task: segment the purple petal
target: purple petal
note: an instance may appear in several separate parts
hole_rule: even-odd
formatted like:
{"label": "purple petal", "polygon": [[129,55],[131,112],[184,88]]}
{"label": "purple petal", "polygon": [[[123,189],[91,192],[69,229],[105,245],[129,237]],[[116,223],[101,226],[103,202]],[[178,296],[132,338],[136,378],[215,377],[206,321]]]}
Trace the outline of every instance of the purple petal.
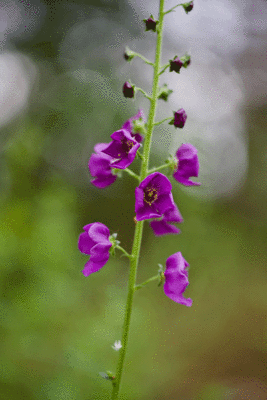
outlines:
{"label": "purple petal", "polygon": [[108,176],[111,172],[110,161],[110,157],[102,153],[98,154],[92,154],[89,161],[88,166],[89,169],[92,176],[105,175],[106,173]]}
{"label": "purple petal", "polygon": [[110,175],[99,175],[96,179],[92,180],[91,179],[91,184],[98,188],[104,188],[114,183],[117,178],[117,176],[110,173]]}
{"label": "purple petal", "polygon": [[178,234],[181,232],[176,226],[169,224],[166,220],[162,220],[158,221],[156,220],[151,222],[150,221],[150,225],[154,232],[154,233],[156,236],[160,236],[168,234]]}
{"label": "purple petal", "polygon": [[139,188],[144,189],[149,186],[156,188],[158,191],[158,195],[171,192],[172,186],[168,178],[164,175],[159,172],[154,172],[148,176],[140,183]]}
{"label": "purple petal", "polygon": [[191,306],[193,301],[189,298],[187,299],[183,297],[183,294],[189,284],[187,267],[190,266],[183,257],[181,252],[177,252],[169,257],[166,262],[166,269],[164,273],[165,277],[164,291],[167,296],[174,301],[187,306]]}
{"label": "purple petal", "polygon": [[178,173],[177,174],[178,170],[173,176],[175,179],[177,181],[185,186],[200,186],[201,184],[202,183],[192,181],[192,180],[187,179],[183,177]]}
{"label": "purple petal", "polygon": [[119,129],[121,130],[116,131],[110,136],[113,140],[120,141],[124,139],[133,140],[133,138],[131,134],[128,130],[123,129]]}
{"label": "purple petal", "polygon": [[176,154],[178,161],[178,166],[177,170],[173,175],[174,179],[186,186],[199,186],[200,184],[189,179],[191,176],[198,177],[199,169],[199,163],[197,153],[197,149],[191,144],[187,143],[182,145],[177,151]]}
{"label": "purple petal", "polygon": [[79,235],[78,243],[78,247],[80,251],[81,252],[85,254],[90,255],[91,248],[95,245],[94,241],[89,238],[88,232],[84,232]]}
{"label": "purple petal", "polygon": [[138,133],[134,133],[133,135],[132,133],[132,137],[139,143],[141,143],[143,140],[143,136]]}
{"label": "purple petal", "polygon": [[179,223],[183,222],[183,219],[175,203],[174,204],[174,208],[173,208],[169,210],[164,213],[164,220],[168,222],[175,222]]}
{"label": "purple petal", "polygon": [[144,201],[144,194],[143,190],[138,187],[135,190],[135,207],[136,217],[137,221],[139,221],[152,218],[157,218],[162,216],[158,213],[156,209],[154,204],[150,205]]}
{"label": "purple petal", "polygon": [[103,150],[104,150],[108,147],[110,143],[99,143],[94,146],[94,150],[97,154],[101,152],[103,152]]}
{"label": "purple petal", "polygon": [[121,157],[122,153],[123,153],[122,144],[120,141],[117,141],[113,140],[106,149],[103,150],[103,154],[104,153],[116,159]]}
{"label": "purple petal", "polygon": [[88,232],[89,237],[96,243],[101,243],[105,244],[109,243],[111,246],[111,242],[109,240],[110,232],[106,225],[103,224],[98,222],[97,222],[90,224],[90,226]]}
{"label": "purple petal", "polygon": [[166,210],[173,209],[175,205],[171,192],[167,194],[164,194],[160,195],[156,201],[154,203],[157,210],[161,215],[168,211]]}
{"label": "purple petal", "polygon": [[99,271],[106,263],[107,262],[100,262],[98,263],[91,261],[91,258],[85,265],[85,266],[82,272],[85,277],[86,277],[95,272]]}
{"label": "purple petal", "polygon": [[131,134],[135,139],[138,143],[141,143],[143,139],[143,136],[138,133],[133,133],[133,121],[135,120],[142,119],[145,123],[145,117],[144,113],[142,109],[140,109],[137,114],[129,119],[123,124],[122,129],[126,129],[127,131],[131,133]]}
{"label": "purple petal", "polygon": [[110,242],[108,243],[99,243],[92,247],[91,250],[91,255],[90,259],[92,262],[99,263],[107,263],[107,262],[109,258],[109,250],[112,245]]}

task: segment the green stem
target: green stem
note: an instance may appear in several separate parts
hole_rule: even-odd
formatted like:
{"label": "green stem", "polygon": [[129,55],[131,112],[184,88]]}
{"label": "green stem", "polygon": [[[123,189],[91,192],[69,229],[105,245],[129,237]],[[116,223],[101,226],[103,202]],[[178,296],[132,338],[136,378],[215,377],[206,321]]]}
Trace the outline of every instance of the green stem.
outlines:
{"label": "green stem", "polygon": [[157,172],[168,167],[170,167],[170,163],[168,163],[161,165],[161,166],[150,169],[148,172],[150,174],[154,172]]}
{"label": "green stem", "polygon": [[151,97],[142,89],[138,87],[135,86],[135,90],[138,91],[140,91],[147,99],[151,101]]}
{"label": "green stem", "polygon": [[138,57],[144,61],[145,63],[154,67],[154,63],[149,61],[150,60],[148,60],[142,55],[133,51],[131,51],[133,55]]}
{"label": "green stem", "polygon": [[159,125],[168,120],[171,120],[172,118],[173,117],[169,117],[167,118],[166,118],[158,122],[155,122],[154,125],[155,126]]}
{"label": "green stem", "polygon": [[167,63],[159,73],[159,75],[163,74],[165,71],[170,65],[170,63],[168,63],[168,65]]}
{"label": "green stem", "polygon": [[144,282],[140,284],[135,286],[135,290],[141,289],[143,287],[149,283],[156,280],[159,280],[159,275],[155,275],[157,276],[154,276],[150,278]]}
{"label": "green stem", "polygon": [[130,260],[132,257],[132,255],[131,255],[125,250],[120,246],[118,245],[116,245],[116,249],[118,249],[124,253],[126,257],[127,256]]}
{"label": "green stem", "polygon": [[[132,252],[132,257],[130,261],[130,272],[128,284],[128,293],[122,337],[122,348],[121,348],[116,372],[116,376],[113,387],[111,400],[116,400],[118,399],[122,375],[125,357],[127,348],[131,315],[132,311],[133,297],[135,290],[136,275],[141,245],[144,221],[137,221],[135,231]],[[153,86],[152,93],[147,132],[144,145],[143,158],[141,166],[140,181],[144,180],[148,173],[149,158],[153,131],[154,121],[156,110],[158,90],[159,76],[161,54],[164,10],[164,0],[160,0],[159,18],[156,50],[154,68]]]}
{"label": "green stem", "polygon": [[142,161],[143,159],[143,155],[138,151],[140,150],[137,150],[137,154]]}
{"label": "green stem", "polygon": [[131,170],[127,168],[125,168],[124,171],[126,171],[129,175],[133,177],[139,181],[140,181],[140,177]]}
{"label": "green stem", "polygon": [[173,11],[175,11],[173,10],[179,6],[181,6],[185,3],[181,3],[177,5],[168,10],[169,11],[164,12],[164,16],[165,15]]}

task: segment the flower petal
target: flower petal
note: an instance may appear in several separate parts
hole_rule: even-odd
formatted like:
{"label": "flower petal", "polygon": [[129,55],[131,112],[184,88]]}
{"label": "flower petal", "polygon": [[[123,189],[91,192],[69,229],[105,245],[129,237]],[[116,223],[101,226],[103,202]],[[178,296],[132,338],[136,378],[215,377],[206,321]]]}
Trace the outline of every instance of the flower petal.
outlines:
{"label": "flower petal", "polygon": [[160,236],[168,234],[179,234],[181,231],[174,225],[169,224],[168,222],[164,220],[160,220],[160,221],[155,220],[155,221],[150,222],[150,225],[153,230],[153,231],[156,236]]}
{"label": "flower petal", "polygon": [[154,203],[157,210],[161,215],[165,213],[167,210],[172,209],[174,208],[175,204],[171,193],[166,193],[168,194],[163,194],[158,197],[158,198]]}
{"label": "flower petal", "polygon": [[162,194],[169,193],[171,192],[172,186],[168,178],[164,175],[159,172],[154,172],[146,177],[140,184],[139,187],[144,190],[147,186],[156,188],[158,192],[158,196]]}
{"label": "flower petal", "polygon": [[120,158],[123,152],[122,145],[120,141],[117,141],[113,140],[106,149],[103,150],[103,154],[104,153],[110,156],[115,159]]}
{"label": "flower petal", "polygon": [[[104,150],[108,147],[110,143],[98,143],[94,146],[94,150],[96,154],[97,153],[103,152],[103,150]],[[107,156],[106,154],[105,157]]]}
{"label": "flower petal", "polygon": [[85,266],[82,272],[85,277],[89,276],[91,274],[100,270],[106,263],[107,262],[100,262],[98,263],[94,262],[90,259],[85,265]]}
{"label": "flower petal", "polygon": [[183,218],[182,217],[179,210],[178,209],[176,204],[174,202],[174,206],[173,208],[169,210],[164,213],[164,220],[168,222],[175,222],[179,223],[183,222]]}
{"label": "flower petal", "polygon": [[111,172],[110,161],[110,157],[103,153],[99,153],[101,154],[92,154],[89,161],[88,166],[89,169],[92,176],[96,176],[96,178],[99,174],[103,175],[107,174],[108,176]]}
{"label": "flower petal", "polygon": [[167,296],[174,301],[187,306],[191,306],[193,301],[189,298],[187,299],[183,297],[183,294],[189,284],[187,267],[190,266],[183,257],[181,252],[177,252],[169,257],[166,262],[166,269],[164,273],[165,277],[164,291]]}
{"label": "flower petal", "polygon": [[99,175],[96,179],[92,180],[91,181],[92,184],[98,188],[104,188],[114,183],[117,178],[117,176],[110,173],[110,175]]}
{"label": "flower petal", "polygon": [[189,179],[191,176],[198,177],[199,169],[199,163],[198,159],[197,150],[194,146],[189,143],[181,145],[179,149],[177,150],[176,154],[178,161],[178,166],[177,170],[173,175],[174,179],[186,186],[199,186],[200,184]]}
{"label": "flower petal", "polygon": [[108,242],[111,246],[111,242],[109,240],[110,232],[106,225],[103,224],[98,222],[96,222],[91,224],[89,229],[88,232],[89,237],[96,243],[102,243],[107,244]]}
{"label": "flower petal", "polygon": [[135,200],[136,198],[135,205],[136,218],[138,222],[139,221],[152,218],[156,218],[161,217],[161,214],[157,212],[156,208],[154,204],[150,205],[144,201],[144,193],[142,189],[140,189],[140,184],[135,190]]}
{"label": "flower petal", "polygon": [[95,245],[95,244],[93,240],[89,238],[88,232],[84,232],[79,235],[78,243],[78,247],[80,251],[81,252],[85,254],[90,255],[91,248]]}

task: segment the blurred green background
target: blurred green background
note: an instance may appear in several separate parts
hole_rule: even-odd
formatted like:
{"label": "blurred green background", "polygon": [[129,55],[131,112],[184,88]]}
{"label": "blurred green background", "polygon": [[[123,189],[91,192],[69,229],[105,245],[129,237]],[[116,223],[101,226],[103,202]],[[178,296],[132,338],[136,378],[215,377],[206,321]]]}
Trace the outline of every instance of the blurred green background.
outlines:
{"label": "blurred green background", "polygon": [[[134,229],[134,182],[126,175],[104,190],[91,186],[87,164],[95,142],[109,142],[109,135],[137,112],[139,105],[123,98],[121,90],[124,79],[114,70],[125,61],[110,57],[113,51],[121,57],[127,41],[143,37],[143,26],[127,1],[97,1],[53,2],[46,0],[35,5],[40,17],[38,29],[12,36],[6,43],[1,57],[9,52],[21,57],[24,68],[33,79],[27,105],[1,125],[1,175],[0,253],[1,258],[0,293],[1,320],[0,399],[55,400],[100,400],[109,398],[111,386],[98,372],[115,371],[118,354],[110,347],[120,338],[127,292],[128,264],[125,258],[112,258],[103,269],[87,278],[80,273],[88,258],[77,250],[77,240],[83,225],[96,221],[106,224],[111,232],[117,232],[122,246],[130,253]],[[180,250],[190,265],[189,275],[190,283],[185,296],[193,298],[193,307],[187,308],[175,303],[165,296],[161,287],[151,284],[136,293],[121,395],[121,399],[160,400],[266,399],[267,389],[266,367],[267,253],[266,247],[267,195],[266,151],[267,104],[257,105],[245,100],[242,115],[245,122],[243,134],[247,141],[249,167],[244,184],[235,194],[219,197],[200,196],[190,188],[184,189],[172,179],[174,198],[184,218],[181,235],[155,238],[146,223],[137,282],[142,282],[157,272],[157,263],[164,264],[170,254]],[[78,74],[74,67],[80,59],[63,48],[69,30],[78,23],[88,21],[92,41],[88,45],[88,53],[81,51],[82,71]],[[152,156],[152,166],[162,162],[156,151]],[[113,50],[109,30],[119,38]],[[137,160],[132,168],[138,170]]]}

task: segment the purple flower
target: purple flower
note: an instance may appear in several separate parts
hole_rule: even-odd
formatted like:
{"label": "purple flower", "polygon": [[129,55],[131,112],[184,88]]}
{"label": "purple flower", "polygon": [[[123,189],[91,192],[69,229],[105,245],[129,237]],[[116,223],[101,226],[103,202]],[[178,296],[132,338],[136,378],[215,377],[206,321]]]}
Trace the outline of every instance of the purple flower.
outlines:
{"label": "purple flower", "polygon": [[90,182],[95,186],[99,188],[104,188],[114,183],[117,178],[117,176],[112,173],[111,163],[112,157],[104,153],[103,154],[103,150],[109,146],[109,143],[98,143],[94,148],[96,154],[92,154],[89,161],[88,165],[91,175],[97,177]]}
{"label": "purple flower", "polygon": [[175,206],[171,192],[172,187],[170,181],[162,174],[158,172],[155,172],[146,177],[135,190],[135,204],[136,220],[139,221],[147,219],[156,218],[162,217],[167,211],[174,208]]}
{"label": "purple flower", "polygon": [[126,121],[123,125],[121,129],[126,129],[135,139],[138,143],[141,143],[143,139],[143,136],[138,133],[134,133],[134,121],[138,121],[139,120],[144,123],[145,121],[145,116],[143,110],[140,109],[137,114]]}
{"label": "purple flower", "polygon": [[170,122],[170,123],[168,124],[173,125],[176,127],[183,128],[185,124],[187,117],[187,115],[184,109],[182,108],[176,112],[174,113],[174,117]]}
{"label": "purple flower", "polygon": [[175,203],[173,208],[168,210],[163,214],[163,218],[160,220],[155,220],[151,222],[150,223],[151,228],[153,229],[154,233],[156,236],[160,236],[168,234],[179,234],[180,230],[175,226],[170,224],[171,223],[179,223],[183,222],[183,219]]}
{"label": "purple flower", "polygon": [[134,88],[128,81],[124,83],[123,87],[123,91],[124,97],[129,98],[133,98],[134,96]]}
{"label": "purple flower", "polygon": [[85,254],[90,255],[90,259],[85,265],[83,272],[84,276],[88,276],[92,273],[96,272],[104,266],[107,262],[109,258],[109,250],[112,244],[109,240],[110,233],[108,228],[104,224],[97,222],[86,225],[82,228],[86,231],[81,233],[79,237],[78,243],[78,247],[81,252]]}
{"label": "purple flower", "polygon": [[177,169],[173,175],[174,179],[182,184],[186,186],[199,186],[200,183],[192,181],[189,179],[191,176],[198,177],[199,169],[199,162],[198,160],[197,149],[192,145],[188,143],[180,146],[176,153],[178,161],[178,165]]}
{"label": "purple flower", "polygon": [[181,252],[177,252],[169,257],[166,262],[166,269],[164,273],[165,278],[164,289],[165,294],[172,300],[183,305],[190,306],[192,305],[192,300],[189,298],[184,298],[183,294],[189,284],[187,268],[189,265],[182,255]]}
{"label": "purple flower", "polygon": [[180,73],[180,70],[183,65],[183,63],[177,56],[173,59],[175,60],[170,60],[170,72],[174,71],[178,73]]}
{"label": "purple flower", "polygon": [[140,145],[130,133],[126,129],[122,129],[115,132],[111,135],[112,141],[103,151],[106,154],[115,159],[111,162],[111,166],[114,168],[124,169],[128,167],[133,161],[136,155],[136,153]]}

